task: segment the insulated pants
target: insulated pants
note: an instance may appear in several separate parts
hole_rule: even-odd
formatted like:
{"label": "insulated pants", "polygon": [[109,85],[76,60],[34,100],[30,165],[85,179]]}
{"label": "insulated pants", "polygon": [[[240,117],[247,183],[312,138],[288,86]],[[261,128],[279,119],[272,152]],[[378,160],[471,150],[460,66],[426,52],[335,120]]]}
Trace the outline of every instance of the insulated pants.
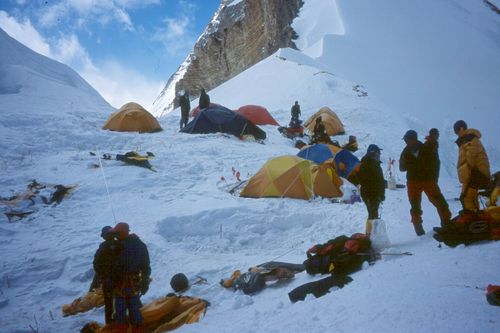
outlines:
{"label": "insulated pants", "polygon": [[363,200],[366,206],[368,213],[368,219],[370,220],[379,218],[378,209],[379,209],[380,201],[376,199],[370,198],[363,198]]}
{"label": "insulated pants", "polygon": [[412,181],[408,180],[407,183],[408,196],[411,207],[410,213],[412,223],[422,223],[422,212],[421,205],[422,193],[424,191],[429,200],[436,208],[442,224],[448,222],[451,218],[451,213],[448,207],[448,204],[443,196],[437,183],[437,181]]}
{"label": "insulated pants", "polygon": [[180,129],[184,128],[187,125],[188,121],[188,116],[182,116],[180,122]]}
{"label": "insulated pants", "polygon": [[134,296],[125,297],[115,296],[115,320],[117,324],[127,325],[127,311],[128,310],[129,317],[130,321],[133,326],[139,326],[143,324],[143,318],[140,311],[142,304],[138,295]]}
{"label": "insulated pants", "polygon": [[105,323],[107,324],[111,324],[113,321],[113,297],[112,293],[104,293],[104,297],[105,315]]}
{"label": "insulated pants", "polygon": [[464,210],[468,210],[472,212],[477,212],[479,209],[479,207],[478,190],[470,187],[471,186],[465,185],[464,185],[462,189],[462,194],[461,192],[460,200],[462,204]]}

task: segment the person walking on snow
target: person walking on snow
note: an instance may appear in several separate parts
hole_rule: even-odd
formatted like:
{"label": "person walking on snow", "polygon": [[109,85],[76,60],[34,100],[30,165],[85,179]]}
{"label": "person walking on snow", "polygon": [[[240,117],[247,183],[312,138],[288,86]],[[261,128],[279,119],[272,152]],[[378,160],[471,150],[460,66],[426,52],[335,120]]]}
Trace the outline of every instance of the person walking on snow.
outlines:
{"label": "person walking on snow", "polygon": [[369,144],[366,155],[362,158],[358,174],[358,179],[361,187],[360,194],[366,206],[368,213],[368,218],[366,224],[366,234],[370,236],[372,227],[372,220],[379,219],[379,214],[378,212],[379,206],[385,199],[385,184],[380,160],[381,150],[376,144]]}
{"label": "person walking on snow", "polygon": [[[113,281],[115,296],[115,316],[116,328],[115,333],[126,333],[128,328],[127,322],[129,320],[132,325],[131,333],[144,333],[143,320],[140,310],[142,306],[140,296],[145,294],[149,288],[151,270],[150,265],[149,254],[146,245],[134,234],[129,234],[129,225],[124,222],[120,222],[110,231],[116,234],[118,238],[119,250],[117,254],[113,269]],[[128,310],[128,320],[127,318],[127,309]]]}
{"label": "person walking on snow", "polygon": [[469,129],[465,121],[459,120],[454,125],[454,131],[458,138],[455,142],[459,148],[459,152],[457,166],[458,179],[462,185],[460,200],[464,210],[468,211],[477,212],[479,209],[478,194],[478,190],[488,186],[490,177],[490,168],[487,154],[480,140],[481,134],[477,129]]}
{"label": "person walking on snow", "polygon": [[199,109],[202,110],[209,107],[210,105],[210,98],[208,94],[206,92],[204,88],[202,88],[201,91],[199,99]]}
{"label": "person walking on snow", "polygon": [[291,119],[289,125],[289,127],[294,128],[299,128],[301,125],[300,117],[301,113],[300,106],[297,101],[294,102],[296,103],[292,106],[291,111]]}
{"label": "person walking on snow", "polygon": [[187,125],[189,117],[189,112],[191,107],[190,104],[190,100],[188,91],[183,92],[179,97],[179,104],[181,109],[181,113],[180,128],[181,129]]}
{"label": "person walking on snow", "polygon": [[113,323],[113,293],[112,274],[118,248],[118,244],[115,239],[115,235],[111,232],[112,226],[104,226],[101,231],[101,237],[105,240],[100,245],[94,256],[93,265],[97,280],[102,289],[104,297],[105,315],[105,322],[107,325]]}
{"label": "person walking on snow", "polygon": [[450,222],[451,214],[447,202],[442,194],[437,182],[438,178],[438,173],[435,166],[440,164],[435,161],[437,155],[433,155],[431,148],[419,141],[417,133],[413,130],[408,130],[404,136],[403,139],[407,145],[402,152],[400,158],[399,163],[400,171],[407,172],[407,184],[408,198],[411,206],[410,215],[415,231],[418,236],[424,235],[425,231],[422,225],[422,211],[421,206],[422,192],[425,192],[429,200],[436,208],[441,220],[441,225],[445,226]]}

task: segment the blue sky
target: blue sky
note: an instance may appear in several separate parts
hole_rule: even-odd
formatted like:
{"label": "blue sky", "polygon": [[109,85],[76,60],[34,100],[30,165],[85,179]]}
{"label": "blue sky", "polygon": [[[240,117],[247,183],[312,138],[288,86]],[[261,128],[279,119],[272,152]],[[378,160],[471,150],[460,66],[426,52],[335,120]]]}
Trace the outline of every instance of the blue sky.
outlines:
{"label": "blue sky", "polygon": [[100,92],[113,106],[118,107],[131,100],[138,101],[148,109],[168,79],[185,58],[219,6],[219,0],[0,0],[0,27],[10,35],[37,52],[67,64],[74,69]]}

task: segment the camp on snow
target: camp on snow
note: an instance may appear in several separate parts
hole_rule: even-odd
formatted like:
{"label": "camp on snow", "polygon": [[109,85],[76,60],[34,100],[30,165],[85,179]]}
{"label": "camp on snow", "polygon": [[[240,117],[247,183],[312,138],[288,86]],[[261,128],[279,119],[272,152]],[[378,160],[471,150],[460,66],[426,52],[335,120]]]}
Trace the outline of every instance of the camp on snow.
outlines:
{"label": "camp on snow", "polygon": [[347,179],[352,172],[360,162],[356,156],[349,151],[330,144],[316,144],[314,145],[306,146],[300,150],[297,156],[314,162],[318,164],[323,163],[329,159],[333,159],[335,164],[336,170],[339,176]]}
{"label": "camp on snow", "polygon": [[327,107],[322,107],[319,111],[315,113],[304,123],[304,127],[308,129],[312,133],[314,132],[314,128],[317,118],[320,117],[325,127],[326,133],[328,136],[332,136],[345,134],[345,130],[343,125],[336,113]]}
{"label": "camp on snow", "polygon": [[296,156],[287,155],[274,158],[266,162],[264,165],[254,176],[250,178],[247,184],[240,194],[241,197],[259,198],[266,197],[284,197],[308,200],[316,196],[327,197],[341,197],[343,194],[340,188],[343,182],[337,175],[332,164],[328,163],[317,165],[310,161]]}
{"label": "camp on snow", "polygon": [[261,106],[257,105],[246,105],[239,108],[239,109],[235,111],[249,120],[256,125],[272,125],[279,126],[279,124],[272,116],[267,109]]}
{"label": "camp on snow", "polygon": [[190,122],[180,131],[184,133],[199,134],[217,133],[218,132],[232,134],[239,138],[250,135],[258,140],[262,140],[266,138],[266,133],[244,117],[233,111],[221,106],[216,107],[211,107],[204,109]]}
{"label": "camp on snow", "polygon": [[115,112],[108,118],[103,127],[103,129],[124,132],[138,132],[140,133],[161,131],[162,129],[156,118],[140,105],[134,102],[129,102],[122,106],[119,110]]}

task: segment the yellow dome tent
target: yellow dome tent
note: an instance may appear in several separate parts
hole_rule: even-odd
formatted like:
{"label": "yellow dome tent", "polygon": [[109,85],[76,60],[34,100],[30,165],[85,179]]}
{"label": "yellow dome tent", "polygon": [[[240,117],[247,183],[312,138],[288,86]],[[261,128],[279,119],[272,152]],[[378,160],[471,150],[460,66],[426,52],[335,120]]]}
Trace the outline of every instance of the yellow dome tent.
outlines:
{"label": "yellow dome tent", "polygon": [[322,107],[319,111],[314,114],[304,123],[304,127],[306,127],[313,134],[316,118],[321,117],[322,121],[325,127],[327,135],[330,136],[345,134],[345,130],[342,123],[339,118],[334,111],[327,107]]}
{"label": "yellow dome tent", "polygon": [[143,133],[144,132],[152,132],[161,131],[162,129],[156,118],[140,105],[133,102],[129,102],[121,107],[118,111],[114,112],[108,119],[104,125],[103,129],[122,132],[131,131]]}
{"label": "yellow dome tent", "polygon": [[328,161],[320,165],[317,165],[310,161],[296,156],[287,156],[289,155],[275,158],[270,160],[252,177],[240,194],[241,197],[261,198],[262,197],[285,197],[309,200],[314,196],[331,197],[338,197],[343,195],[340,189],[343,181],[337,176],[332,162]]}

